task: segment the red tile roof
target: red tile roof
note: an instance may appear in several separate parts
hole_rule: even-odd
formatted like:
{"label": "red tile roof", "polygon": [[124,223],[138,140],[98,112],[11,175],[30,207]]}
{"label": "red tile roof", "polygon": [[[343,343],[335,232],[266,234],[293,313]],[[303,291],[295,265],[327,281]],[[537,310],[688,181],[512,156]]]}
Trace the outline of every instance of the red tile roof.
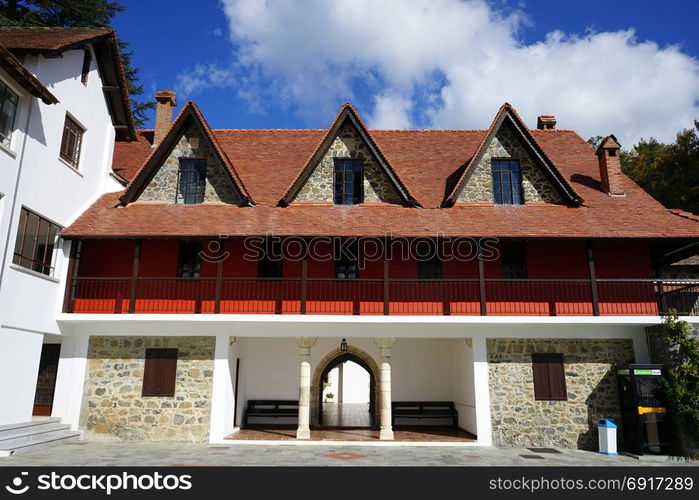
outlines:
{"label": "red tile roof", "polygon": [[115,32],[106,28],[23,27],[0,27],[0,43],[11,52],[16,53],[42,54],[48,56],[56,56],[67,50],[78,49],[91,42],[95,49],[101,77],[105,88],[113,87],[117,91],[105,90],[105,97],[109,102],[108,106],[113,117],[118,140],[132,140],[136,134],[127,81]]}
{"label": "red tile roof", "polygon": [[113,34],[113,30],[105,28],[70,28],[48,27],[3,27],[0,31],[0,43],[10,49],[14,49],[37,53],[49,51],[61,52],[77,45],[81,45],[95,39]]}
{"label": "red tile roof", "polygon": [[[368,130],[403,184],[423,208],[404,207],[388,204],[368,204],[356,206],[321,206],[297,203],[283,208],[277,205],[326,134],[327,130],[213,130],[217,141],[232,163],[257,206],[243,207],[214,203],[187,206],[158,203],[132,203],[119,207],[121,192],[103,196],[62,234],[66,237],[112,237],[237,236],[273,234],[296,235],[384,236],[388,234],[410,236],[483,236],[540,238],[699,238],[699,223],[694,219],[673,214],[624,176],[625,197],[611,197],[602,191],[597,157],[594,150],[576,133],[568,130],[528,130],[530,135],[564,180],[582,200],[582,206],[562,205],[505,206],[457,204],[448,208],[439,208],[455,186],[486,134],[486,130]],[[118,144],[115,150],[113,167],[124,177],[131,180],[150,153],[151,131],[139,131],[137,142]]]}

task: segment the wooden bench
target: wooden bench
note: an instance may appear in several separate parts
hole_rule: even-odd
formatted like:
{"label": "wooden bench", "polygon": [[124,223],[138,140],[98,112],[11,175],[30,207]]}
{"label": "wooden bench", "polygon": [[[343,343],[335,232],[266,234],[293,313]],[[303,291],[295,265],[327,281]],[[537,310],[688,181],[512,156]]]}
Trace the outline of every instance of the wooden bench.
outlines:
{"label": "wooden bench", "polygon": [[298,400],[248,400],[243,420],[242,428],[249,428],[248,421],[250,417],[273,418],[298,418]]}
{"label": "wooden bench", "polygon": [[392,423],[394,426],[397,418],[410,419],[450,419],[453,427],[458,427],[458,413],[453,402],[437,401],[429,401],[425,402],[392,402]]}

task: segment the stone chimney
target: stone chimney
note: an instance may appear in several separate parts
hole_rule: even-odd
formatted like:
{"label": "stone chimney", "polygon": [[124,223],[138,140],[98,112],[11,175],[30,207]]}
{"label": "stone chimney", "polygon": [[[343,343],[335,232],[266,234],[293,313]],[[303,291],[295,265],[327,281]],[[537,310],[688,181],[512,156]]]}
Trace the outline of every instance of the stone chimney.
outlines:
{"label": "stone chimney", "polygon": [[540,115],[537,120],[537,129],[542,130],[551,130],[555,129],[557,121],[554,115]]}
{"label": "stone chimney", "polygon": [[622,184],[623,182],[623,176],[620,163],[620,151],[621,147],[614,135],[610,135],[603,139],[596,152],[598,158],[601,180],[604,190],[611,196],[625,196]]}
{"label": "stone chimney", "polygon": [[155,93],[156,103],[156,112],[154,133],[154,137],[152,146],[155,147],[160,144],[160,143],[170,129],[172,122],[172,115],[174,106],[176,105],[175,92],[170,90],[163,90]]}

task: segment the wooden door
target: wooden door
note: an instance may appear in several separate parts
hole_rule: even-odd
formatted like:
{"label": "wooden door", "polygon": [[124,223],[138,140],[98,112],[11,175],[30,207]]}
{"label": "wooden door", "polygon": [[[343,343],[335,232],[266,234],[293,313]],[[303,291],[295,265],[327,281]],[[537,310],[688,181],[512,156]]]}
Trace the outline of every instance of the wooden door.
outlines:
{"label": "wooden door", "polygon": [[33,411],[33,415],[38,416],[51,416],[58,366],[61,344],[43,344],[37,381]]}

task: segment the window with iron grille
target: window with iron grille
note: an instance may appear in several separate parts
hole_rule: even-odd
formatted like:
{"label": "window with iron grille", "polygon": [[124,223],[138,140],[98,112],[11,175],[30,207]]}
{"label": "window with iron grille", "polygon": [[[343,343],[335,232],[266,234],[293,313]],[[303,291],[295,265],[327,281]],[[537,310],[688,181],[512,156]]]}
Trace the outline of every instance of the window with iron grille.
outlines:
{"label": "window with iron grille", "polygon": [[335,259],[335,277],[339,279],[353,279],[358,278],[359,270],[358,262],[359,260],[359,246],[357,241],[353,240],[341,242],[336,240],[334,249]]}
{"label": "window with iron grille", "polygon": [[60,151],[60,158],[76,169],[78,168],[80,158],[81,146],[84,133],[84,129],[74,120],[66,114]]}
{"label": "window with iron grille", "polygon": [[204,201],[206,185],[206,177],[207,163],[205,159],[183,158],[179,158],[179,167],[176,200],[176,204],[198,204]]}
{"label": "window with iron grille", "polygon": [[19,96],[0,80],[0,143],[6,147],[10,147],[11,136],[14,130],[14,126],[19,100]]}
{"label": "window with iron grille", "polygon": [[281,242],[277,241],[266,241],[264,246],[260,249],[258,261],[258,277],[263,278],[281,278],[283,275],[283,261],[281,249]]}
{"label": "window with iron grille", "polygon": [[17,265],[48,276],[53,274],[54,251],[58,239],[58,235],[62,228],[31,211],[23,207],[21,210],[13,258],[13,263]]}
{"label": "window with iron grille", "polygon": [[199,277],[200,273],[202,242],[198,241],[181,241],[179,248],[177,277]]}
{"label": "window with iron grille", "polygon": [[340,159],[336,158],[334,161],[334,203],[345,205],[358,204],[363,202],[363,189],[364,165],[362,160],[352,159]]}
{"label": "window with iron grille", "polygon": [[523,204],[520,164],[518,160],[502,159],[493,159],[491,162],[491,170],[492,174],[494,202],[497,204]]}
{"label": "window with iron grille", "polygon": [[526,257],[524,244],[519,242],[504,242],[501,246],[501,258],[503,279],[527,279]]}

